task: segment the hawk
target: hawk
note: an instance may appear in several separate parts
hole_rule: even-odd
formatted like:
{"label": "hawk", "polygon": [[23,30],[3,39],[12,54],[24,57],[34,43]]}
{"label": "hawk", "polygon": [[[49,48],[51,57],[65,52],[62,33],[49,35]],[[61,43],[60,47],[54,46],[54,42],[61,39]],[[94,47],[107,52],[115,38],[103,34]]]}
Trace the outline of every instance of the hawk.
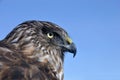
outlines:
{"label": "hawk", "polygon": [[72,41],[68,35],[68,33],[63,29],[57,25],[51,22],[46,21],[42,21],[32,20],[31,21],[27,21],[20,24],[11,31],[4,39],[0,41],[0,80],[63,80],[64,78],[63,63],[64,65],[64,56],[65,52],[69,52],[74,54],[73,55],[74,57],[76,54],[76,49],[75,45]]}

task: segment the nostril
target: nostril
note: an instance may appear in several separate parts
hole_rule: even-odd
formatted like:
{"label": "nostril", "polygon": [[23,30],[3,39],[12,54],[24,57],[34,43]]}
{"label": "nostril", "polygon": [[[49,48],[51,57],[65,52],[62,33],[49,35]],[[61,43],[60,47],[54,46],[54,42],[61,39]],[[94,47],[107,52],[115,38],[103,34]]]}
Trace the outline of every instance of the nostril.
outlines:
{"label": "nostril", "polygon": [[69,46],[71,44],[68,40],[67,43]]}

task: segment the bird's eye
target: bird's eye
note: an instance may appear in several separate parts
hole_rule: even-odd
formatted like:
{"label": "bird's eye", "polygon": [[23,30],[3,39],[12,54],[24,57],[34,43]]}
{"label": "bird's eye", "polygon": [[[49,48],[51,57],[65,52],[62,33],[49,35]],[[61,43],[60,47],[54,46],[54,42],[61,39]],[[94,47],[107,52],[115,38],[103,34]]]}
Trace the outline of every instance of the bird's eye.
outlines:
{"label": "bird's eye", "polygon": [[48,38],[53,38],[54,36],[54,34],[52,33],[47,33]]}

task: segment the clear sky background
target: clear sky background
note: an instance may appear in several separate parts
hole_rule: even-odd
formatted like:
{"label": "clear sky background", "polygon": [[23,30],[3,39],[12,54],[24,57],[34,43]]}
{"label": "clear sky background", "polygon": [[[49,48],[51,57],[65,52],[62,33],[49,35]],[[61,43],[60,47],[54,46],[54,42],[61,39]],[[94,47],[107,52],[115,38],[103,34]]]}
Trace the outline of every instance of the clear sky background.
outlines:
{"label": "clear sky background", "polygon": [[75,58],[73,58],[71,54],[66,54],[65,59],[64,69],[65,75],[65,80],[120,80],[120,0],[0,0],[0,39],[2,39],[16,26],[22,22],[28,20],[41,20],[54,22],[64,28],[68,32],[75,43],[77,47],[77,54]]}

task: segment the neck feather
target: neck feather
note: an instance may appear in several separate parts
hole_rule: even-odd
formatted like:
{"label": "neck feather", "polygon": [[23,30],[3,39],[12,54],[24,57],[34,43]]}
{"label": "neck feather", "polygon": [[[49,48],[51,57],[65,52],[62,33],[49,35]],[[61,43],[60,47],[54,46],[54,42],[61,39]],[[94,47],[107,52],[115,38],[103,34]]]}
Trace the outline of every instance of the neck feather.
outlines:
{"label": "neck feather", "polygon": [[31,44],[25,45],[22,51],[24,52],[22,53],[28,57],[28,58],[33,59],[37,59],[37,61],[45,65],[47,65],[50,70],[52,70],[53,74],[52,75],[56,77],[57,77],[58,80],[63,80],[63,73],[64,75],[63,70],[63,65],[64,61],[63,58],[64,58],[63,54],[60,49],[56,49],[56,47],[52,47],[48,45],[49,46],[45,46],[39,45],[40,46],[36,48],[35,46],[32,46],[32,42]]}

